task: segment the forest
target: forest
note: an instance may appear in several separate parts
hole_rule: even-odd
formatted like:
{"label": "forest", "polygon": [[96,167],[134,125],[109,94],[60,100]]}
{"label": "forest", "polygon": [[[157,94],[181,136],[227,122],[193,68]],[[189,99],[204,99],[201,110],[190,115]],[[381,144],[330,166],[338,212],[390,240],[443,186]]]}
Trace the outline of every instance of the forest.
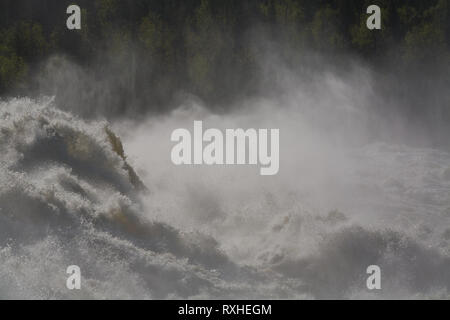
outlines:
{"label": "forest", "polygon": [[[384,68],[394,74],[412,72],[430,74],[449,65],[450,25],[450,4],[448,0],[333,0],[226,0],[81,0],[77,1],[55,0],[1,0],[0,8],[0,95],[4,97],[13,95],[52,94],[53,86],[41,79],[55,74],[55,67],[69,62],[81,72],[87,73],[92,84],[104,83],[113,94],[107,94],[96,89],[87,99],[99,101],[108,95],[109,115],[120,114],[130,102],[138,115],[142,110],[160,112],[173,103],[179,92],[187,92],[218,108],[237,99],[250,96],[261,90],[260,76],[261,72],[260,57],[270,44],[288,65],[295,65],[299,56],[308,52],[339,59],[340,55],[349,55],[375,68]],[[66,25],[66,8],[74,2],[82,9],[82,30],[67,30]],[[382,30],[368,30],[366,26],[366,8],[373,3],[382,8]],[[74,74],[57,77],[58,85],[81,86],[80,91],[89,92],[89,81],[78,79],[78,84],[66,80],[74,80]]]}

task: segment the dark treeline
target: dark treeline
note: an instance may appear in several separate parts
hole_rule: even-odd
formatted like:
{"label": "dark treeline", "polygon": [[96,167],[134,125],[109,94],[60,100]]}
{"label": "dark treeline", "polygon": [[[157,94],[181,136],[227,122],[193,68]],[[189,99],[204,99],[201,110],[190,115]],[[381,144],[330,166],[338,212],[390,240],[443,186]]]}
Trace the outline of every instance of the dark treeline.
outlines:
{"label": "dark treeline", "polygon": [[[0,95],[29,95],[33,93],[52,93],[52,85],[37,79],[36,74],[52,76],[58,66],[70,61],[80,73],[88,73],[90,81],[78,77],[78,82],[67,82],[66,86],[81,86],[87,103],[94,104],[107,95],[111,114],[121,113],[131,102],[137,111],[145,108],[157,111],[171,103],[176,94],[182,92],[192,93],[212,105],[220,105],[258,91],[259,57],[261,51],[254,47],[259,36],[269,43],[274,43],[286,63],[294,63],[297,55],[307,50],[327,55],[350,54],[374,66],[383,65],[386,61],[400,70],[409,70],[427,64],[427,68],[439,67],[442,62],[448,63],[450,39],[450,0],[369,0],[365,1],[345,0],[155,0],[1,0],[0,5]],[[82,8],[82,30],[70,31],[66,29],[66,7],[73,2]],[[366,9],[371,3],[382,7],[382,31],[369,31],[366,27]],[[75,75],[59,75],[56,81],[60,88],[66,80],[74,79]],[[107,82],[101,91],[91,87]],[[49,58],[57,56],[65,58],[54,58],[49,69]],[[81,97],[76,90],[72,96]]]}

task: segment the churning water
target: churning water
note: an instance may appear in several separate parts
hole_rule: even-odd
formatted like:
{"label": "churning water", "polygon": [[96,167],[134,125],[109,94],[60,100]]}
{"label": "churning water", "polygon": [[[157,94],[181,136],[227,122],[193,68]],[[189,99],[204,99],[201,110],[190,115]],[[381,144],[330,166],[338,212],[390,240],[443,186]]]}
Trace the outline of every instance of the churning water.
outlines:
{"label": "churning water", "polygon": [[[291,109],[281,110],[268,106],[256,112],[235,111],[226,115],[214,115],[199,107],[183,107],[168,115],[151,118],[139,124],[116,123],[111,126],[105,121],[84,121],[56,107],[51,99],[34,100],[20,98],[0,103],[0,298],[50,299],[55,298],[163,298],[411,298],[424,297],[449,298],[450,285],[450,153],[384,143],[343,144],[311,129],[313,122],[306,121],[304,114]],[[178,127],[189,127],[196,118],[213,127],[280,127],[280,173],[273,177],[260,177],[256,168],[247,166],[201,167],[175,167],[170,160],[170,131]],[[373,292],[366,289],[366,267],[375,264],[382,269],[382,290]],[[82,289],[71,291],[66,288],[66,268],[70,265],[79,265],[82,273]]]}

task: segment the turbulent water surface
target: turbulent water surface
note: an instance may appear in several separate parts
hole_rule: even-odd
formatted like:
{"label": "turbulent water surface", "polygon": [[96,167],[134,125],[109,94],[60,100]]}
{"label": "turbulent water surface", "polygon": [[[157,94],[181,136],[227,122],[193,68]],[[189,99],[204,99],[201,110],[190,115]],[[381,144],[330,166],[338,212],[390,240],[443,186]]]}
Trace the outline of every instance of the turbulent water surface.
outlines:
{"label": "turbulent water surface", "polygon": [[[98,121],[87,122],[60,110],[48,98],[38,102],[23,98],[0,103],[0,298],[52,299],[57,298],[380,298],[450,297],[450,227],[450,154],[442,151],[378,143],[344,147],[311,132],[301,118],[288,112],[273,115],[282,135],[280,175],[262,178],[254,167],[175,167],[170,161],[170,131],[174,128],[192,126],[192,120],[201,118],[210,126],[243,127],[250,123],[270,128],[262,112],[219,117],[202,110],[176,110],[173,114],[148,121],[137,126],[119,122],[111,130],[106,122]],[[369,292],[366,287],[366,267],[374,263],[382,268],[382,291]],[[71,291],[66,288],[66,267],[77,264],[82,270],[82,289]],[[121,142],[112,131],[123,137],[123,152]]]}

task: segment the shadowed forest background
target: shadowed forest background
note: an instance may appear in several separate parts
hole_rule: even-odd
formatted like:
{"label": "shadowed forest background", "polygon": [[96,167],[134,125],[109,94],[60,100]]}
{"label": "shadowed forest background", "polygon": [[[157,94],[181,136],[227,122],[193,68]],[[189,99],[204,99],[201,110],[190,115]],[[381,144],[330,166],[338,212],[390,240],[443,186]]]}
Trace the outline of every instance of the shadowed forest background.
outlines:
{"label": "shadowed forest background", "polygon": [[[329,0],[245,0],[188,0],[184,1],[168,0],[96,0],[92,1],[32,0],[2,0],[0,6],[0,96],[22,96],[55,95],[61,105],[84,116],[116,117],[125,113],[132,116],[141,116],[143,112],[161,112],[177,106],[177,100],[188,94],[199,98],[210,108],[217,111],[226,110],[236,101],[255,96],[270,95],[277,91],[278,80],[267,65],[281,63],[285,68],[304,72],[305,67],[339,69],[343,72],[355,61],[371,67],[375,72],[378,87],[373,90],[396,102],[378,108],[396,108],[409,121],[424,127],[424,131],[446,127],[450,118],[449,96],[445,92],[449,84],[450,5],[448,0],[381,0],[377,1]],[[371,3],[382,7],[382,30],[369,31],[366,27],[366,9]],[[66,26],[66,8],[74,2],[82,8],[82,30],[68,30]],[[440,129],[433,139],[441,144],[447,140],[448,131]],[[437,98],[434,90],[440,90],[441,94]]]}

